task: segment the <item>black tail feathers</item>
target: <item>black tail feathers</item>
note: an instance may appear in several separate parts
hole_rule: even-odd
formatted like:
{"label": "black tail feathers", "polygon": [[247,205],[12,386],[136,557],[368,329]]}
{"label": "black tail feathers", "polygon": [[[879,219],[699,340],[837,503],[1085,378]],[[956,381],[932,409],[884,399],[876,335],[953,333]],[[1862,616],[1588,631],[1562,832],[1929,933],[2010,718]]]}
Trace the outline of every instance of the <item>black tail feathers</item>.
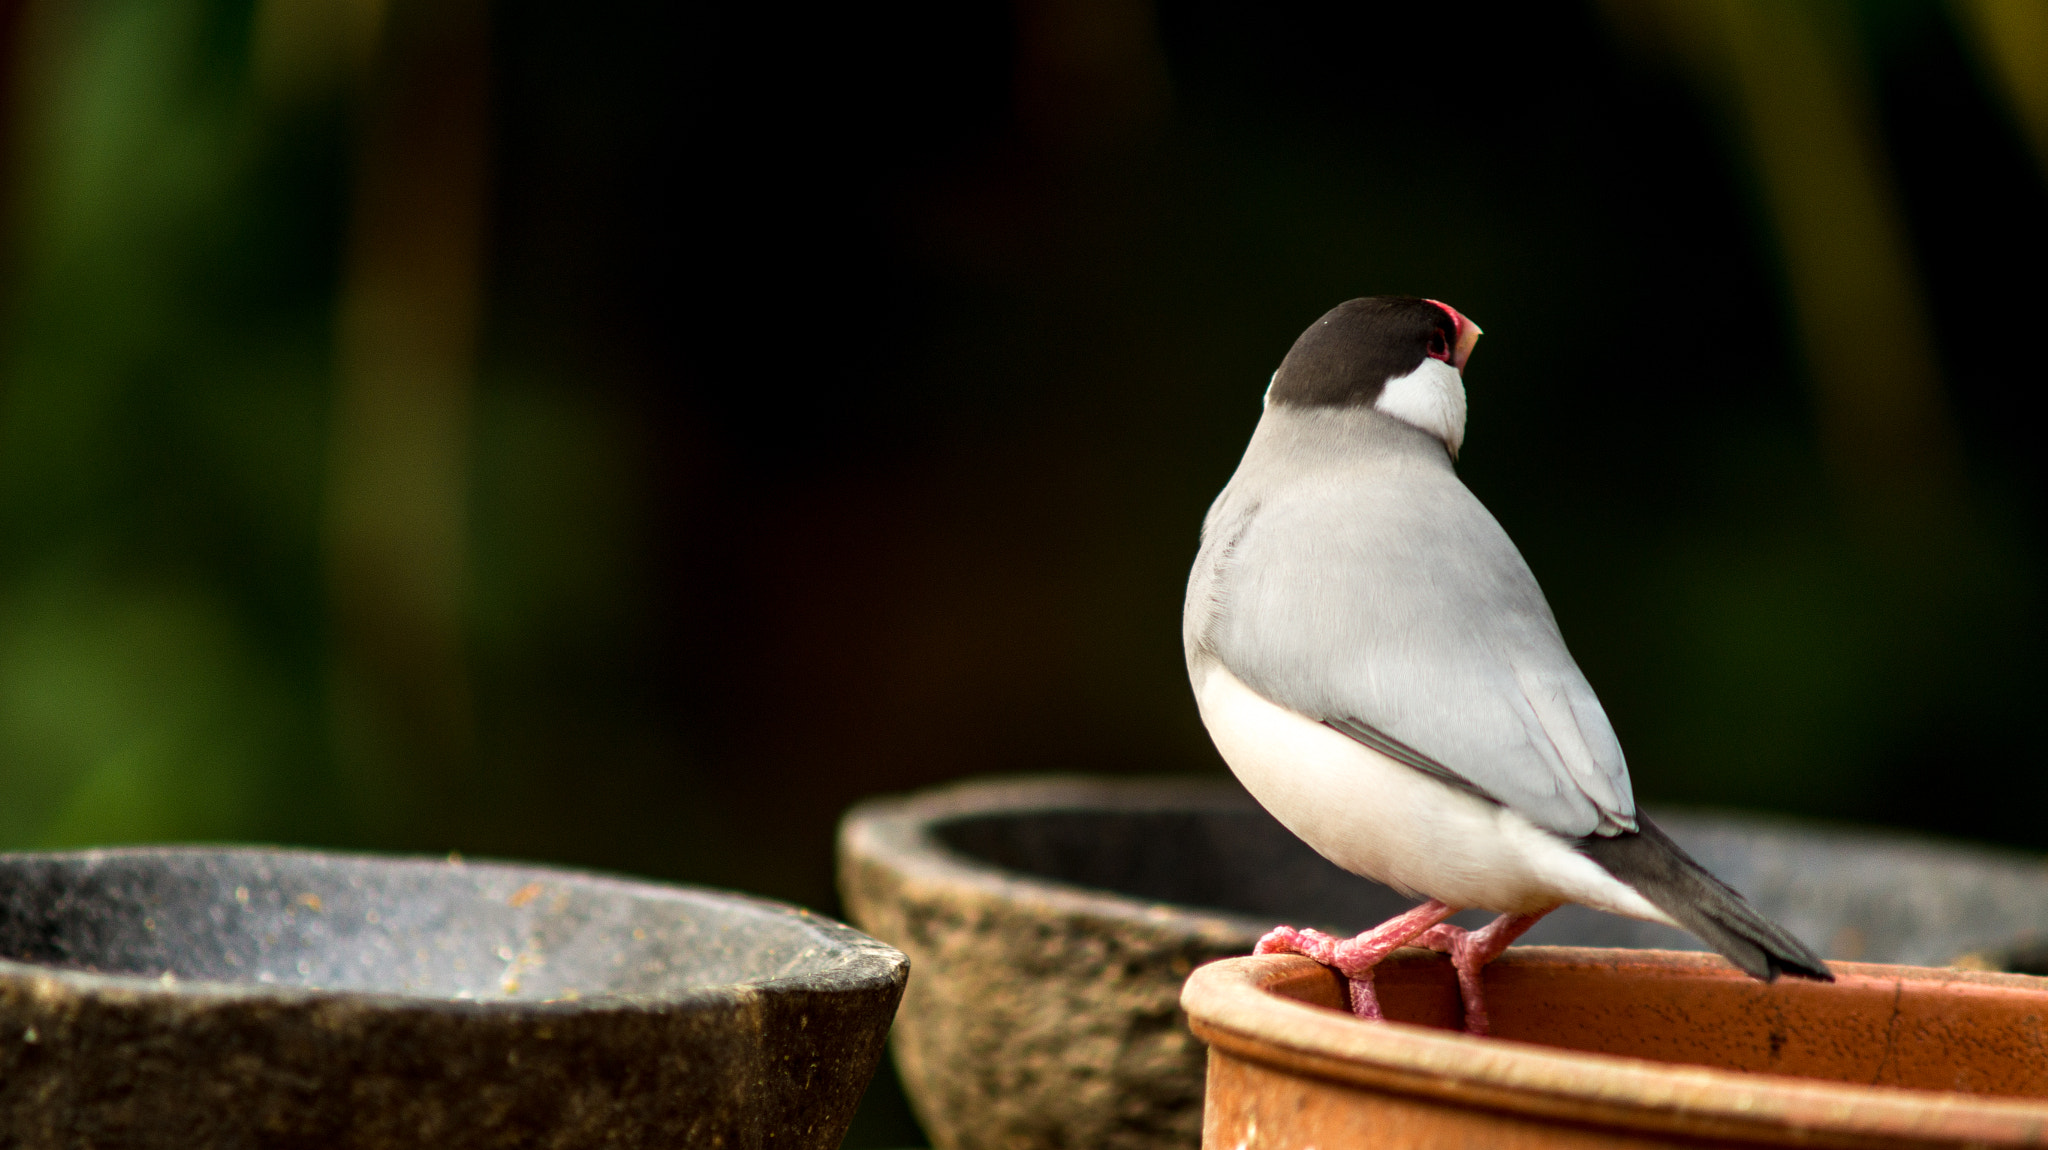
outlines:
{"label": "black tail feathers", "polygon": [[1660,828],[1638,812],[1638,830],[1609,837],[1589,836],[1576,844],[1580,850],[1748,974],[1768,982],[1783,973],[1827,982],[1834,979],[1821,958],[1787,931],[1763,916],[1733,889],[1724,884],[1683,851]]}

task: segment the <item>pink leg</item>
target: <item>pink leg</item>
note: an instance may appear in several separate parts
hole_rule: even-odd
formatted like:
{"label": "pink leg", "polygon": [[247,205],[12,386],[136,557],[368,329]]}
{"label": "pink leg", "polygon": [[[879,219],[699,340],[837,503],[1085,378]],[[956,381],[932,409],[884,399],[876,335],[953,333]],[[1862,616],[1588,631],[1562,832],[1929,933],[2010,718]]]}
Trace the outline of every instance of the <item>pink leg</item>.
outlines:
{"label": "pink leg", "polygon": [[1449,954],[1457,973],[1464,1009],[1464,1029],[1469,1034],[1486,1036],[1489,1025],[1484,1003],[1481,970],[1554,907],[1532,914],[1503,914],[1481,930],[1471,931],[1447,924],[1434,925],[1417,938],[1417,943]]}
{"label": "pink leg", "polygon": [[1373,985],[1373,968],[1394,950],[1417,939],[1457,910],[1433,899],[1351,939],[1341,940],[1317,931],[1281,926],[1267,933],[1256,946],[1255,954],[1296,953],[1335,968],[1349,980],[1350,1005],[1355,1016],[1375,1021],[1383,1018]]}

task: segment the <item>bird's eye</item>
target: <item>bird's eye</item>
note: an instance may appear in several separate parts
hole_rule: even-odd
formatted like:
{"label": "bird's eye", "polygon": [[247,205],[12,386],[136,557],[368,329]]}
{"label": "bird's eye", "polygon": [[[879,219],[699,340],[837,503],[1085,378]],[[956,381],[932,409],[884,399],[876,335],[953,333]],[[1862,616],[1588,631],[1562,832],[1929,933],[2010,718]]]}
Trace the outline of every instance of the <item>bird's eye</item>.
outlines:
{"label": "bird's eye", "polygon": [[1439,330],[1432,334],[1426,350],[1429,357],[1448,362],[1450,355],[1449,346],[1443,333]]}

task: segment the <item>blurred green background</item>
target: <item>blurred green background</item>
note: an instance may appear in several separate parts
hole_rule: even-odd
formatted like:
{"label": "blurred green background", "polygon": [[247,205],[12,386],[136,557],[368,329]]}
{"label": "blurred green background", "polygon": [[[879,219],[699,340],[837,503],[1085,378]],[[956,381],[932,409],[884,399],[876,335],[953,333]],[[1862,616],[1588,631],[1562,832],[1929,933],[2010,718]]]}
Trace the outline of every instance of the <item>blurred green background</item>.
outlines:
{"label": "blurred green background", "polygon": [[[2048,229],[2048,12],[2033,0],[1612,0],[1485,7],[1065,0],[896,5],[547,5],[524,0],[90,0],[0,5],[0,293],[0,849],[220,838],[530,857],[744,888],[832,910],[832,823],[858,797],[992,771],[1219,772],[1182,678],[1176,617],[1202,511],[1234,467],[1271,369],[1304,325],[1345,297],[1395,291],[1447,299],[1483,324],[1462,473],[1523,547],[1624,740],[1641,797],[1874,821],[2048,850],[2041,569],[2048,462],[2032,411]],[[915,1137],[882,1103],[850,1144]]]}

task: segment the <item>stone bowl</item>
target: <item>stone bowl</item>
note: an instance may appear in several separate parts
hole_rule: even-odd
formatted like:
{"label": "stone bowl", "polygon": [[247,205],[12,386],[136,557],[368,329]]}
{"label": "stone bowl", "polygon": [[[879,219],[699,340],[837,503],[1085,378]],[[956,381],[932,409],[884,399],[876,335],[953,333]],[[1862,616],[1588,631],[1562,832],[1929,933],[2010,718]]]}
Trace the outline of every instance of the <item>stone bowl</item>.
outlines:
{"label": "stone bowl", "polygon": [[1601,1150],[1672,1145],[1837,1146],[1874,1150],[2048,1146],[2048,1063],[2041,1058],[2042,1019],[2048,1016],[2048,978],[1853,962],[1831,964],[1836,982],[1753,981],[1718,956],[1684,952],[1560,947],[1515,947],[1486,971],[1491,1038],[1463,1035],[1457,983],[1447,964],[1417,950],[1396,951],[1375,979],[1388,1022],[1364,1023],[1345,1010],[1346,990],[1335,972],[1296,955],[1239,958],[1206,965],[1188,979],[1183,997],[1194,1029],[1211,1046],[1203,1146],[1223,1150],[1249,1145],[1406,1148],[1476,1146]]}
{"label": "stone bowl", "polygon": [[[1193,968],[1212,959],[1247,954],[1260,934],[1279,921],[1353,933],[1413,904],[1394,891],[1341,871],[1295,839],[1230,780],[1108,780],[1037,778],[974,783],[858,806],[841,825],[840,882],[850,918],[863,929],[907,951],[920,974],[904,999],[891,1045],[911,1104],[940,1150],[1194,1147],[1200,1139],[1205,1056],[1179,1008],[1180,986]],[[1831,959],[2032,970],[2048,955],[2039,942],[2048,923],[2048,870],[2038,858],[1881,832],[1735,815],[1653,811],[1668,832],[1706,865]],[[1529,944],[1697,950],[1701,944],[1677,930],[1567,906],[1524,936]]]}
{"label": "stone bowl", "polygon": [[519,865],[262,849],[194,847],[0,855],[0,1145],[157,1147],[837,1147],[877,1063],[908,972],[904,955],[846,927],[799,909],[735,894]]}

